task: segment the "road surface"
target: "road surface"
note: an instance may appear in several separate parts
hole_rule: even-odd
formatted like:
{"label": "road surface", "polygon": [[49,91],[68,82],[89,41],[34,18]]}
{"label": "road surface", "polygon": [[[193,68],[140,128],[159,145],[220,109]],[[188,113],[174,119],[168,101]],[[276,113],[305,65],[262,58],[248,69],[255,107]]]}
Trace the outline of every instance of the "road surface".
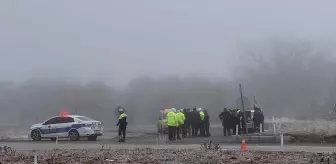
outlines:
{"label": "road surface", "polygon": [[[100,137],[98,141],[79,141],[75,142],[66,140],[60,140],[57,142],[48,140],[36,142],[35,141],[27,140],[27,138],[15,139],[9,137],[0,139],[0,146],[8,146],[18,151],[27,151],[37,149],[45,150],[46,149],[98,149],[105,148],[103,149],[126,148],[174,148],[199,149],[201,143],[212,141],[213,143],[220,144],[221,148],[226,149],[231,149],[236,150],[240,149],[240,145],[229,140],[233,138],[224,138],[222,134],[222,129],[220,125],[214,125],[211,129],[212,137],[199,137],[189,138],[174,142],[167,142],[167,135],[157,135],[155,126],[146,126],[130,127],[128,130],[127,139],[126,143],[117,143],[117,128],[112,128],[106,131],[103,137]],[[253,143],[248,143],[248,149],[251,150],[278,151],[299,151],[322,152],[331,152],[336,151],[335,147],[323,145],[304,146],[302,145],[285,145],[282,149],[280,146],[280,142],[266,145]]]}
{"label": "road surface", "polygon": [[[120,149],[127,148],[125,149],[140,148],[166,149],[200,149],[200,144],[185,144],[187,145],[182,144],[178,145],[174,144],[155,144],[150,145],[146,144],[131,144],[119,143],[121,144],[115,143],[109,143],[111,144],[105,143],[106,144],[98,143],[58,143],[58,144],[51,142],[48,143],[46,142],[37,143],[33,142],[25,142],[19,143],[11,142],[5,143],[7,142],[1,142],[0,146],[8,146],[17,151],[45,150],[56,149]],[[248,150],[271,151],[295,151],[318,152],[332,152],[336,151],[336,148],[332,146],[326,146],[316,145],[311,146],[291,145],[284,145],[282,149],[279,145],[266,145],[248,144],[247,146]],[[221,149],[232,150],[240,150],[240,144],[234,144],[228,145],[224,144],[220,144]]]}

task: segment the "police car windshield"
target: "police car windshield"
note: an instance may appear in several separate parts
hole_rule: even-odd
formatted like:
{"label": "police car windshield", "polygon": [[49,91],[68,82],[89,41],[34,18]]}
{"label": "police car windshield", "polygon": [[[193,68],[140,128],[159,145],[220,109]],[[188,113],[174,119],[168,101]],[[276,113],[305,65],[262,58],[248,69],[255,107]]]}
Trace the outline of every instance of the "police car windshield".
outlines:
{"label": "police car windshield", "polygon": [[81,117],[76,117],[76,118],[81,120],[84,121],[95,121],[93,119],[83,116],[79,116]]}

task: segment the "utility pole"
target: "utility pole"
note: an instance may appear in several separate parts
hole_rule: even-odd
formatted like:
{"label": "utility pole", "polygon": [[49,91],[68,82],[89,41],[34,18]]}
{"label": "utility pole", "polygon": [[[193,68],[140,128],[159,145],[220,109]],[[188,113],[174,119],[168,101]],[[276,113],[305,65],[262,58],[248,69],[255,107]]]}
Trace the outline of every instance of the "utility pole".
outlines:
{"label": "utility pole", "polygon": [[243,110],[244,118],[245,127],[246,135],[248,134],[248,129],[246,119],[246,114],[245,110],[243,97],[242,86],[243,85],[239,84],[240,92],[241,99],[242,105]]}

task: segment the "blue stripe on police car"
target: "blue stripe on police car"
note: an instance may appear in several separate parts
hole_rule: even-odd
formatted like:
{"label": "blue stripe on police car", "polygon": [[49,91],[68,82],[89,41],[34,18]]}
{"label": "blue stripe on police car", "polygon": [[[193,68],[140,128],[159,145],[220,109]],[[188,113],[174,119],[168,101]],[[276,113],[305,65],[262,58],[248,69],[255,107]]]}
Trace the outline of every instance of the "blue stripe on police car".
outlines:
{"label": "blue stripe on police car", "polygon": [[41,133],[41,134],[45,134],[60,133],[68,132],[72,129],[78,129],[82,127],[82,124],[73,124],[70,126],[61,128],[57,128],[45,129],[39,128],[39,129]]}

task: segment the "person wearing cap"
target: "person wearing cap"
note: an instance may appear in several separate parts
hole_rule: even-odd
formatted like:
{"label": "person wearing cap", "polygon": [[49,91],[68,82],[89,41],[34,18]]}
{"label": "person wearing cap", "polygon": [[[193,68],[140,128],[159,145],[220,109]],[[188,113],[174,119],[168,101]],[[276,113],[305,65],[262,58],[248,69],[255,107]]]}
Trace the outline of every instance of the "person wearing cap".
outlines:
{"label": "person wearing cap", "polygon": [[[255,103],[254,108],[254,117],[253,115],[254,128],[258,130],[259,133],[260,129],[261,128],[263,129],[261,129],[263,133],[264,131],[264,115],[261,109],[262,108],[259,108]],[[260,127],[260,124],[262,124],[262,127]]]}
{"label": "person wearing cap", "polygon": [[176,136],[177,140],[181,140],[180,133],[180,131],[182,131],[184,123],[185,117],[183,113],[182,114],[183,109],[179,109],[181,110],[177,110],[176,114],[178,123],[176,130]]}
{"label": "person wearing cap", "polygon": [[200,136],[205,136],[204,120],[205,115],[202,108],[198,108],[199,115],[200,119],[199,126],[200,132]]}
{"label": "person wearing cap", "polygon": [[205,135],[206,137],[210,137],[211,136],[210,131],[210,117],[207,110],[205,108],[204,113],[204,123]]}
{"label": "person wearing cap", "polygon": [[192,109],[190,108],[189,107],[185,115],[186,117],[186,121],[185,122],[187,130],[187,136],[190,136],[188,137],[192,136],[191,123],[191,119],[192,115],[191,117]]}
{"label": "person wearing cap", "polygon": [[200,122],[200,118],[199,113],[196,108],[193,108],[192,112],[190,114],[190,120],[192,128],[191,130],[193,138],[194,137],[198,135],[199,126]]}
{"label": "person wearing cap", "polygon": [[174,111],[174,108],[168,111],[166,116],[168,129],[168,137],[169,141],[174,141],[175,139],[176,124],[177,125],[176,115]]}
{"label": "person wearing cap", "polygon": [[240,134],[241,124],[240,118],[241,118],[240,114],[240,110],[238,109],[232,109],[231,124],[232,127],[231,127],[233,131],[233,134],[236,134],[237,133],[236,130],[236,126],[238,126],[238,130],[238,134]]}
{"label": "person wearing cap", "polygon": [[172,108],[174,113],[175,121],[176,121],[174,130],[173,135],[173,140],[176,140],[177,138],[177,132],[179,124],[178,116],[177,113],[177,109],[173,108]]}
{"label": "person wearing cap", "polygon": [[239,114],[238,112],[240,122],[239,120],[239,123],[241,128],[240,132],[243,132],[245,135],[247,133],[246,128],[245,116],[243,110],[238,110]]}
{"label": "person wearing cap", "polygon": [[190,130],[190,122],[189,109],[185,108],[182,110],[182,112],[184,116],[184,123],[182,129],[182,138],[186,138],[188,134],[188,133]]}
{"label": "person wearing cap", "polygon": [[232,126],[232,114],[230,110],[226,108],[224,108],[223,112],[220,113],[219,117],[222,123],[223,130],[224,136],[230,136],[231,134],[231,130],[229,129],[234,129],[237,127]]}
{"label": "person wearing cap", "polygon": [[128,125],[127,120],[127,115],[125,114],[123,109],[121,108],[119,108],[119,120],[116,126],[119,126],[118,134],[119,138],[119,141],[117,142],[125,142],[126,133],[127,123]]}

